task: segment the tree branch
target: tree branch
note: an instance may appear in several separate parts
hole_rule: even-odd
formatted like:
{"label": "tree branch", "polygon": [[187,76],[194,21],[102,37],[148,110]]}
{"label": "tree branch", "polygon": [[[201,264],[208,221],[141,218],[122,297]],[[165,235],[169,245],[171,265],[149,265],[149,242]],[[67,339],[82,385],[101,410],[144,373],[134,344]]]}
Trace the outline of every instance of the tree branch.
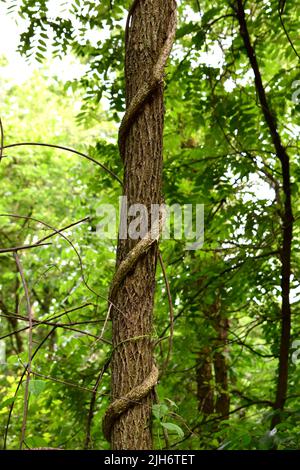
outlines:
{"label": "tree branch", "polygon": [[91,157],[90,156],[83,153],[75,150],[68,147],[57,145],[44,143],[32,142],[23,142],[21,143],[16,143],[7,145],[2,147],[2,149],[6,149],[15,147],[28,146],[36,146],[47,147],[66,151],[75,154],[84,158],[92,162],[103,169],[105,171],[109,174],[117,181],[122,185],[123,185],[122,181],[121,180],[113,171],[108,168],[103,164]]}
{"label": "tree branch", "polygon": [[29,385],[30,381],[32,356],[33,340],[32,334],[33,324],[33,314],[31,305],[29,292],[28,288],[24,274],[23,269],[18,253],[14,253],[14,256],[16,263],[22,282],[23,287],[25,294],[27,311],[29,324],[28,345],[28,360],[26,374],[26,379],[24,397],[24,401],[23,416],[21,436],[20,449],[22,449],[25,438],[27,423],[28,410],[29,400]]}

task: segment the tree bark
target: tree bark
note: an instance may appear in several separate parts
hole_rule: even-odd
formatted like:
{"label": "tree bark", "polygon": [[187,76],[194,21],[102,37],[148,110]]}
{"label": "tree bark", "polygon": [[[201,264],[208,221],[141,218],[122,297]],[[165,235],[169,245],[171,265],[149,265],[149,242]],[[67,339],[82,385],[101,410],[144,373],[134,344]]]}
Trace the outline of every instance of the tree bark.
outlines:
{"label": "tree bark", "polygon": [[[174,37],[176,25],[176,0],[135,0],[130,10],[126,29],[125,60],[126,100],[127,111],[121,125],[119,137],[120,150],[124,165],[124,194],[127,198],[128,207],[137,203],[145,205],[150,215],[151,204],[162,204],[162,160],[164,115],[163,94],[163,71]],[[151,410],[153,398],[153,383],[151,373],[154,378],[152,331],[155,278],[157,259],[157,243],[155,242],[138,256],[117,285],[113,281],[110,299],[112,306],[111,312],[113,332],[112,387],[112,403],[104,420],[104,430],[107,438],[111,440],[112,449],[152,449],[151,422]],[[138,240],[119,238],[116,265],[116,279],[122,262],[129,259],[129,255],[138,244]],[[127,397],[127,404],[123,407],[120,398]]]}
{"label": "tree bark", "polygon": [[216,400],[216,412],[224,419],[228,419],[229,415],[230,405],[230,398],[228,390],[228,367],[224,350],[226,348],[227,334],[227,328],[222,326],[221,325],[222,332],[219,331],[219,343],[223,350],[216,352],[214,356],[214,366],[217,397]]}
{"label": "tree bark", "polygon": [[264,117],[269,129],[271,138],[278,158],[280,160],[282,171],[282,184],[284,196],[284,206],[282,216],[282,237],[281,260],[281,296],[282,300],[281,309],[281,329],[279,359],[278,376],[276,391],[276,396],[274,408],[277,413],[272,420],[271,427],[276,426],[280,421],[280,411],[283,411],[286,399],[288,386],[288,374],[291,328],[290,282],[291,270],[291,258],[293,234],[293,224],[294,220],[293,216],[291,192],[290,165],[289,155],[282,143],[277,127],[276,117],[269,104],[263,82],[255,51],[252,45],[247,25],[243,2],[242,0],[237,0],[236,5],[236,12],[240,27],[240,31],[244,44],[255,78],[255,85]]}
{"label": "tree bark", "polygon": [[205,415],[213,414],[215,412],[219,415],[221,419],[227,419],[229,415],[230,405],[230,397],[228,391],[228,366],[226,358],[227,345],[229,322],[227,318],[222,312],[221,300],[219,292],[216,292],[216,297],[215,301],[208,309],[205,314],[207,323],[211,323],[217,335],[216,340],[213,340],[213,346],[203,347],[199,355],[198,363],[196,371],[197,377],[197,387],[198,409]]}
{"label": "tree bark", "polygon": [[214,397],[213,378],[212,367],[211,352],[209,347],[204,347],[199,354],[198,362],[196,372],[197,388],[198,410],[205,415],[210,415],[214,413]]}
{"label": "tree bark", "polygon": [[226,353],[228,350],[227,341],[228,337],[229,321],[222,311],[221,296],[219,292],[216,295],[216,300],[212,308],[211,314],[213,322],[214,328],[217,334],[217,339],[215,344],[216,350],[213,359],[215,377],[216,391],[216,398],[215,409],[217,414],[219,414],[222,419],[228,419],[230,408],[230,398],[228,390],[228,366],[226,358]]}

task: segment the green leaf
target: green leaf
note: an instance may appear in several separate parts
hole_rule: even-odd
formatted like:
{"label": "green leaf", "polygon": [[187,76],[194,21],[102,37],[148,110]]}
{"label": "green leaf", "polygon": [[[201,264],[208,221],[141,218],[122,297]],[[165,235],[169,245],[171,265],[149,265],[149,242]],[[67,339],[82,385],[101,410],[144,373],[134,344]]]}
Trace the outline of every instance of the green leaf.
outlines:
{"label": "green leaf", "polygon": [[26,442],[26,444],[29,448],[46,447],[49,445],[47,441],[41,437],[39,436],[31,436],[33,437],[28,437],[25,442]]}
{"label": "green leaf", "polygon": [[0,408],[4,408],[10,405],[14,402],[15,398],[14,397],[10,397],[12,398],[9,398],[5,400],[2,402],[0,402]]}
{"label": "green leaf", "polygon": [[31,380],[29,383],[29,390],[33,395],[37,396],[43,392],[45,390],[46,386],[46,382],[42,380]]}
{"label": "green leaf", "polygon": [[168,398],[165,398],[166,402],[167,400],[171,406],[175,408],[178,408],[178,405],[172,400]]}
{"label": "green leaf", "polygon": [[153,404],[152,410],[155,417],[159,420],[168,414],[169,410],[168,406],[164,404],[155,404],[154,406]]}
{"label": "green leaf", "polygon": [[189,34],[198,30],[199,28],[199,24],[191,22],[187,24],[186,24],[179,28],[178,29],[176,33],[176,39],[179,39]]}
{"label": "green leaf", "polygon": [[184,431],[177,425],[173,423],[168,422],[166,423],[161,423],[162,426],[167,429],[167,430],[176,432],[180,438],[183,438],[184,436]]}

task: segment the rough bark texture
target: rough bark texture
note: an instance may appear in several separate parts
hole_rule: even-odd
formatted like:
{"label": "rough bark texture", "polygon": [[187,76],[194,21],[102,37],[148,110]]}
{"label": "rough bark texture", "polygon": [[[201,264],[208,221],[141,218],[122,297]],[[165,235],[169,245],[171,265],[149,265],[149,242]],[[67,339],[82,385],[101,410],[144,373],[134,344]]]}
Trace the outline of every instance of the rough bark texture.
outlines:
{"label": "rough bark texture", "polygon": [[230,403],[230,397],[228,391],[228,366],[226,358],[227,345],[229,322],[227,317],[223,316],[220,293],[216,291],[216,297],[215,301],[207,310],[206,315],[207,323],[211,323],[217,335],[216,339],[212,340],[214,346],[204,347],[199,355],[198,364],[196,371],[197,375],[197,387],[198,409],[206,415],[212,414],[215,412],[220,415],[220,419],[227,419],[229,415]]}
{"label": "rough bark texture", "polygon": [[[162,155],[164,110],[163,99],[163,76],[159,80],[153,79],[153,71],[171,31],[175,28],[176,4],[174,0],[145,0],[134,2],[130,12],[130,18],[127,25],[125,70],[126,80],[126,100],[127,110],[136,98],[137,104],[134,114],[130,117],[129,124],[122,127],[122,140],[120,147],[124,165],[124,195],[127,196],[128,206],[138,203],[143,204],[150,210],[151,204],[158,204],[162,202]],[[157,257],[157,243],[153,243],[147,251],[140,256],[117,288],[114,288],[110,299],[114,306],[111,311],[113,328],[113,341],[114,349],[112,365],[112,399],[117,405],[121,398],[135,396],[132,390],[146,384],[153,371],[152,321]],[[132,400],[130,406],[110,420],[110,438],[113,449],[152,449],[152,440],[150,423],[153,393],[151,389],[144,398]],[[136,245],[139,240],[119,240],[117,255],[117,269]],[[149,82],[147,98],[143,96],[139,104],[136,95]],[[113,406],[111,406],[108,414],[112,414]]]}
{"label": "rough bark texture", "polygon": [[229,417],[230,403],[230,397],[228,391],[228,367],[225,353],[227,346],[228,328],[229,326],[227,317],[223,319],[220,311],[216,320],[215,328],[217,332],[218,336],[217,343],[218,348],[214,355],[214,367],[216,387],[217,396],[215,405],[216,411],[223,419],[227,419]]}
{"label": "rough bark texture", "polygon": [[[282,299],[281,312],[281,330],[279,360],[277,388],[274,409],[278,412],[283,411],[286,399],[288,386],[288,374],[291,328],[290,282],[291,270],[291,256],[293,233],[293,224],[294,220],[293,216],[291,194],[290,165],[289,155],[282,143],[280,135],[277,128],[276,116],[271,109],[263,83],[255,51],[252,45],[247,25],[244,8],[242,0],[237,0],[236,5],[236,12],[240,27],[240,31],[244,44],[255,78],[255,85],[264,117],[269,129],[271,138],[278,158],[280,160],[282,171],[282,184],[284,196],[284,205],[282,215],[282,238],[281,261],[281,295]],[[280,422],[280,415],[276,414],[273,419],[271,425],[273,427]]]}
{"label": "rough bark texture", "polygon": [[205,346],[199,355],[197,368],[196,370],[197,388],[198,410],[205,415],[209,415],[214,413],[214,397],[213,380],[212,367],[211,352],[209,348]]}

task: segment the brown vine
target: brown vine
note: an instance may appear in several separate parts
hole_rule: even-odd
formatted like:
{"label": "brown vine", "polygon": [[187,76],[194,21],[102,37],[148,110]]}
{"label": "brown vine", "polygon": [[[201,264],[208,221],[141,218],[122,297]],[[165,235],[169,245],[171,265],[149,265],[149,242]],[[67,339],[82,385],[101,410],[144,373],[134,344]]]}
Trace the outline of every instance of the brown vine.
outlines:
{"label": "brown vine", "polygon": [[109,442],[111,437],[111,431],[114,423],[118,418],[120,416],[130,408],[138,403],[147,396],[150,391],[156,386],[158,380],[159,372],[156,366],[154,364],[150,373],[142,383],[128,392],[125,396],[117,399],[110,405],[105,414],[103,422],[103,430],[104,436]]}
{"label": "brown vine", "polygon": [[[131,101],[122,120],[119,131],[119,139],[118,139],[121,158],[124,160],[124,150],[127,136],[134,121],[143,108],[145,104],[152,94],[164,80],[164,69],[172,48],[175,37],[176,29],[176,3],[174,2],[175,7],[174,8],[173,14],[170,19],[169,33],[156,63],[153,69],[153,73],[149,80],[139,89],[134,97]],[[137,0],[135,0],[129,12],[126,30],[128,30],[130,18],[137,3]],[[126,36],[130,33],[127,31]]]}

